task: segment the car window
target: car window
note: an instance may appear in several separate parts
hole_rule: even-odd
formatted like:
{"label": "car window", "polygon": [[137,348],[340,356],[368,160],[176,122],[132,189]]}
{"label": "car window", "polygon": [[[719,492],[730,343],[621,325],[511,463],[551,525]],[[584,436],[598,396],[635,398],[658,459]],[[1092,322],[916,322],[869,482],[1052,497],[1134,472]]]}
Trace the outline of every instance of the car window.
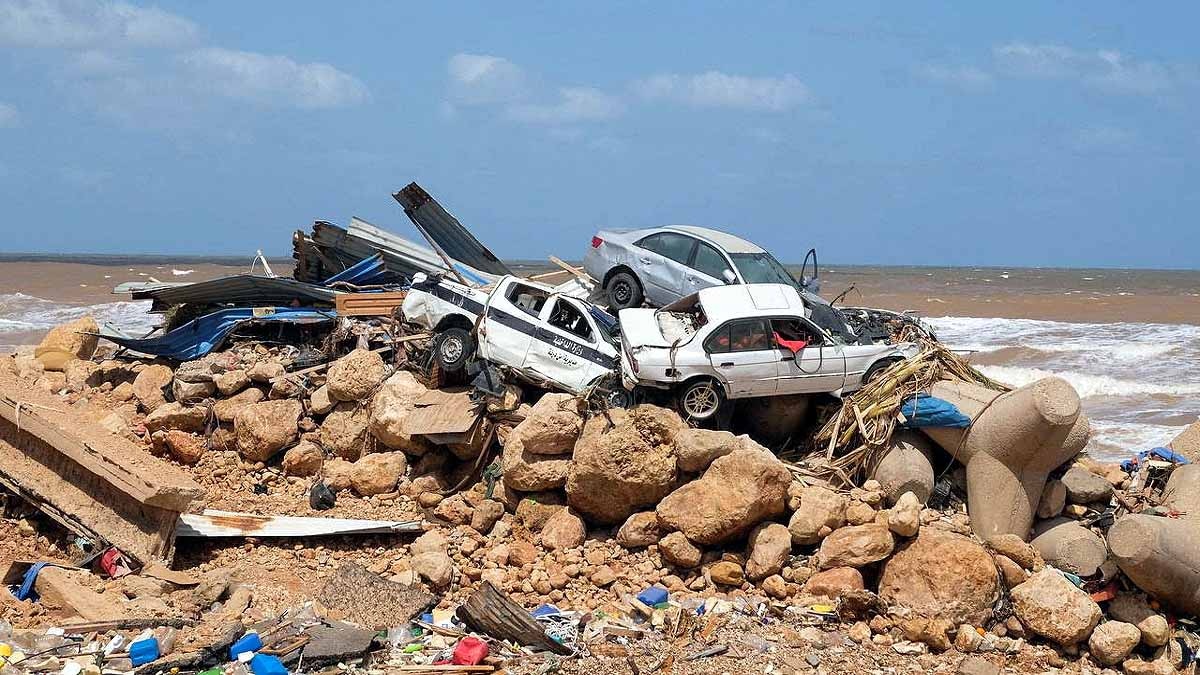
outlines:
{"label": "car window", "polygon": [[513,283],[505,294],[506,299],[514,305],[534,316],[538,316],[549,295],[548,291],[520,283]]}
{"label": "car window", "polygon": [[752,351],[759,351],[773,349],[768,323],[764,318],[729,322],[713,333],[704,343],[705,349],[710,353],[718,353]]}
{"label": "car window", "polygon": [[793,285],[797,283],[784,266],[768,253],[731,253],[731,257],[747,283],[777,283]]}
{"label": "car window", "polygon": [[697,241],[684,235],[668,232],[655,234],[645,238],[638,242],[640,246],[682,264],[688,264],[693,248]]}
{"label": "car window", "polygon": [[694,263],[690,266],[698,271],[714,278],[722,280],[724,273],[729,267],[723,255],[709,244],[699,243],[695,254]]}
{"label": "car window", "polygon": [[583,314],[571,303],[565,299],[559,298],[550,316],[549,324],[588,341],[592,341],[592,329]]}
{"label": "car window", "polygon": [[823,342],[821,333],[806,322],[799,319],[772,319],[771,326],[774,340],[778,345],[782,341],[789,343],[802,342],[809,346],[818,346]]}

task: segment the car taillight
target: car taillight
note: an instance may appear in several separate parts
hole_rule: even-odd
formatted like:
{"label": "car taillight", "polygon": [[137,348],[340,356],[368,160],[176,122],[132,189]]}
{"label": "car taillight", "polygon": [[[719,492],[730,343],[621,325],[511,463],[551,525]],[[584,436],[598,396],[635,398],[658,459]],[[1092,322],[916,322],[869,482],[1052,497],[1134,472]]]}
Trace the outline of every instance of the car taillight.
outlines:
{"label": "car taillight", "polygon": [[604,243],[603,239],[597,236],[593,236],[591,240],[591,248],[597,248]]}

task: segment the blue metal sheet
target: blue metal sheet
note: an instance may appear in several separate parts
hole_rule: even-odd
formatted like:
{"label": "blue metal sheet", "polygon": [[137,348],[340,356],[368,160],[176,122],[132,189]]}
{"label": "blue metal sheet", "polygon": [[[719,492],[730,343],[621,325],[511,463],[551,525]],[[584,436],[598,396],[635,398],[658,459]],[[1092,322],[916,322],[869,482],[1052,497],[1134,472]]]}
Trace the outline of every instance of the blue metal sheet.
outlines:
{"label": "blue metal sheet", "polygon": [[316,323],[336,320],[336,316],[331,312],[305,308],[279,307],[242,307],[220,310],[198,318],[162,335],[144,338],[134,338],[101,332],[100,336],[121,346],[137,352],[182,361],[200,358],[219,347],[234,330],[246,324],[261,322]]}
{"label": "blue metal sheet", "polygon": [[322,283],[326,286],[330,286],[335,283],[347,283],[358,286],[379,283],[387,277],[388,270],[382,253],[377,253],[372,256],[365,258],[352,266],[330,277]]}

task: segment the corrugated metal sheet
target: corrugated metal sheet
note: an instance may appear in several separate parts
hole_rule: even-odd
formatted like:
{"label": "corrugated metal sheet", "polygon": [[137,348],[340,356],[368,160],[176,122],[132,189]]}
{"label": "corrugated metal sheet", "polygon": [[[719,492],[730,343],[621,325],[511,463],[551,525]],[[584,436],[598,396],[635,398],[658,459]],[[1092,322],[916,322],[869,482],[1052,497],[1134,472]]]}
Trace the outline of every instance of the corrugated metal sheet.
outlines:
{"label": "corrugated metal sheet", "polygon": [[484,272],[496,275],[512,274],[512,270],[472,235],[461,223],[422,188],[414,182],[393,195],[417,228],[438,248],[451,259]]}
{"label": "corrugated metal sheet", "polygon": [[241,274],[178,286],[161,287],[132,291],[133,299],[151,299],[157,302],[170,305],[183,303],[248,305],[253,304],[269,304],[287,306],[295,300],[306,306],[317,304],[334,305],[337,292],[324,287],[283,277],[271,277]]}

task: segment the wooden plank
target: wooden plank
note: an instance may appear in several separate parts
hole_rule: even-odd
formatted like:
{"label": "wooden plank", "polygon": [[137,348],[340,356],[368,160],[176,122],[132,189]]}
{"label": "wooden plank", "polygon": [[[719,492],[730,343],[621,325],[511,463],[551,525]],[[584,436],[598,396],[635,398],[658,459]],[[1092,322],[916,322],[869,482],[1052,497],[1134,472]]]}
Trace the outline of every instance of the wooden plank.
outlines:
{"label": "wooden plank", "polygon": [[340,316],[389,316],[393,314],[394,310],[402,305],[407,294],[406,290],[394,292],[360,293],[346,293],[340,294],[335,298],[336,313]]}
{"label": "wooden plank", "polygon": [[482,405],[471,400],[469,391],[451,392],[443,390],[431,390],[414,401],[415,408],[405,421],[405,434],[417,435],[466,434],[477,424],[482,416]]}

